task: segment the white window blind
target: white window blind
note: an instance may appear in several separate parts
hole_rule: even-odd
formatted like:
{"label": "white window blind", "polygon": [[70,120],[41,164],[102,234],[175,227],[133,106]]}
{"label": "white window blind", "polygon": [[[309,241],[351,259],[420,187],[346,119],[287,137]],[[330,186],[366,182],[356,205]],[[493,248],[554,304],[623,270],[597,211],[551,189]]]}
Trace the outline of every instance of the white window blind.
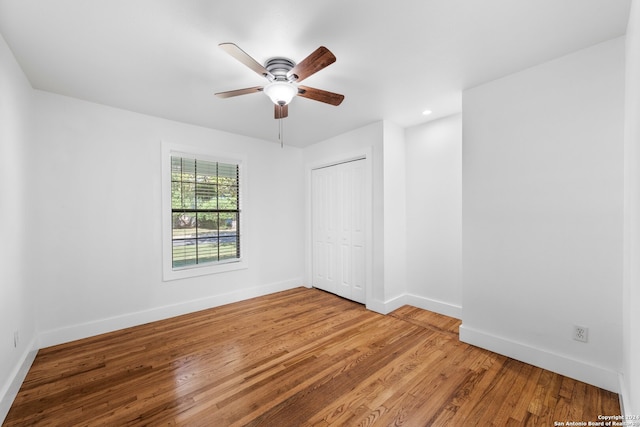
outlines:
{"label": "white window blind", "polygon": [[171,249],[172,269],[178,269],[208,264],[238,261],[241,257],[240,202],[240,179],[239,164],[219,162],[171,155]]}

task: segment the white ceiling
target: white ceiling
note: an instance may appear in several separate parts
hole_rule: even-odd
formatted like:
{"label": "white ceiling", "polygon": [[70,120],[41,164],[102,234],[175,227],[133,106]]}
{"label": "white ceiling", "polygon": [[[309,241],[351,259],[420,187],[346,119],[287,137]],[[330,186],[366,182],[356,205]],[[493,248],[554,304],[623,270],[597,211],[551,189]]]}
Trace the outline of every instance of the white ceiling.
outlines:
{"label": "white ceiling", "polygon": [[[305,80],[305,85],[345,94],[345,102],[336,107],[298,97],[292,101],[285,124],[285,143],[302,147],[384,118],[405,127],[461,111],[461,90],[624,34],[631,0],[316,0],[312,1],[264,0],[0,0],[0,30],[34,88],[147,114],[269,140],[278,140],[278,125],[269,99],[261,93],[220,100],[213,93],[260,85],[266,81],[216,46],[222,42],[234,42],[261,63],[272,56],[286,56],[298,62],[322,44],[337,56],[337,62]],[[426,108],[434,111],[428,118],[420,114]]]}

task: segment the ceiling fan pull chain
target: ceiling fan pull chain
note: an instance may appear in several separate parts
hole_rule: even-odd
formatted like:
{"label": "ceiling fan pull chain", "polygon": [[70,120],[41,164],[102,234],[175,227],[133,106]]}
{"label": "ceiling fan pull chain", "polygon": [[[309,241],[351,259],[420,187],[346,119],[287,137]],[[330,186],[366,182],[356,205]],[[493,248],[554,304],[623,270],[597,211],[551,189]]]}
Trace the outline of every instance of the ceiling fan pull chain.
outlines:
{"label": "ceiling fan pull chain", "polygon": [[[283,119],[282,116],[279,120],[280,132],[279,130],[280,136],[281,148],[283,148],[284,144],[284,137],[283,133],[284,129],[283,124]],[[280,108],[282,111],[282,106]]]}
{"label": "ceiling fan pull chain", "polygon": [[279,108],[278,129],[279,133],[278,137],[281,143],[281,148],[283,148],[283,131],[282,112],[283,108],[282,104],[280,104],[276,107]]}

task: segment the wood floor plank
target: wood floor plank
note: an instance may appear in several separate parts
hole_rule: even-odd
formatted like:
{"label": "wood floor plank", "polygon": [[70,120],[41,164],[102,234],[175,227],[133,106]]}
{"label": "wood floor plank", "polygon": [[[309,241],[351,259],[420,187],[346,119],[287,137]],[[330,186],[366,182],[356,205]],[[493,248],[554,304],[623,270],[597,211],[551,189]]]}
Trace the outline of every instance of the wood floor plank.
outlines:
{"label": "wood floor plank", "polygon": [[415,371],[422,366],[431,366],[434,361],[442,359],[444,355],[441,349],[435,347],[425,340],[408,352],[397,357],[392,364],[387,365],[381,370],[371,372],[368,378],[363,378],[359,385],[355,387],[349,395],[336,401],[334,406],[319,412],[310,422],[314,423],[316,417],[321,417],[330,422],[336,422],[340,425],[346,425],[347,420],[358,414],[362,414],[372,407],[377,407],[390,400],[401,390],[407,390],[413,387],[413,380],[419,377]]}
{"label": "wood floor plank", "polygon": [[[513,393],[512,390],[516,382],[516,379],[519,373],[523,368],[523,364],[511,359],[506,359],[490,388],[487,399],[486,406],[497,408],[493,411],[485,411],[475,417],[479,425],[503,425],[510,416],[517,400],[518,394]],[[510,401],[510,397],[515,400]]]}
{"label": "wood floor plank", "polygon": [[458,341],[459,320],[406,305],[386,316],[366,310],[363,306],[315,289],[298,288],[40,350],[5,420],[3,426],[129,426],[160,425],[189,426],[384,426],[553,425],[553,421],[595,421],[600,414],[617,415],[621,411],[615,394]]}

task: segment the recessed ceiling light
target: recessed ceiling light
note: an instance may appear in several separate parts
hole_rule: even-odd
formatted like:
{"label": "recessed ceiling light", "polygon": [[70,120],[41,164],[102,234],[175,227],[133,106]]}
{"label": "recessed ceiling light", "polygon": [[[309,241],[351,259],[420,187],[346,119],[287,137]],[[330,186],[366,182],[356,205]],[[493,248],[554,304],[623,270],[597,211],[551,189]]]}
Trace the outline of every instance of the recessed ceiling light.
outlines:
{"label": "recessed ceiling light", "polygon": [[432,114],[432,111],[430,110],[425,110],[421,113],[426,116]]}

